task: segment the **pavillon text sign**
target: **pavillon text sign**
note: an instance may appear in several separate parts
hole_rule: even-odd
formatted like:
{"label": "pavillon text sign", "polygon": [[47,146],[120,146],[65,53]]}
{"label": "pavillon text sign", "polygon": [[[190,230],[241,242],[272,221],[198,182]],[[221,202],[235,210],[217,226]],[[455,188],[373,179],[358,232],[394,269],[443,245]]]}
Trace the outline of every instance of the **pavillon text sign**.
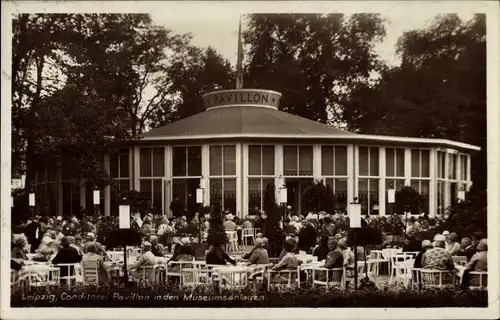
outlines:
{"label": "pavillon text sign", "polygon": [[204,104],[207,109],[215,107],[230,106],[259,106],[277,108],[281,97],[281,94],[277,92],[268,90],[250,89],[236,89],[234,90],[222,90],[209,93],[203,96]]}

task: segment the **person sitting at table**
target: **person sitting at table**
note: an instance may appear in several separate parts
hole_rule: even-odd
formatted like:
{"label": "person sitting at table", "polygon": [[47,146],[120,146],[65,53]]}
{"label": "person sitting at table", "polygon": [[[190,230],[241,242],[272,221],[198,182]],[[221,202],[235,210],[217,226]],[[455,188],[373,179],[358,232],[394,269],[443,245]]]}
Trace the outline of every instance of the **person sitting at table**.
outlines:
{"label": "person sitting at table", "polygon": [[435,243],[434,247],[428,250],[423,254],[422,261],[422,268],[426,269],[447,270],[454,270],[454,263],[450,255],[445,249],[445,239],[446,239],[443,235],[435,236]]}
{"label": "person sitting at table", "polygon": [[329,238],[326,236],[322,236],[320,239],[320,241],[318,247],[314,249],[313,256],[316,256],[319,262],[320,261],[325,260],[329,252],[328,241]]}
{"label": "person sitting at table", "polygon": [[74,248],[79,254],[81,256],[83,255],[83,251],[80,248],[80,247],[75,244],[75,237],[71,236],[67,236],[68,242],[69,240],[70,247]]}
{"label": "person sitting at table", "polygon": [[137,261],[127,267],[130,273],[132,278],[141,279],[150,279],[153,275],[154,270],[145,270],[147,271],[140,270],[141,267],[152,266],[156,265],[156,259],[154,255],[151,251],[152,244],[149,242],[143,242],[142,247],[142,253]]}
{"label": "person sitting at table", "polygon": [[83,240],[80,234],[76,234],[74,238],[75,239],[74,246],[79,248],[80,251],[83,255],[84,247]]}
{"label": "person sitting at table", "polygon": [[41,244],[37,250],[34,257],[32,259],[33,261],[42,262],[46,262],[50,261],[54,252],[53,248],[48,245],[44,244]]}
{"label": "person sitting at table", "polygon": [[448,252],[450,256],[454,256],[457,255],[457,254],[460,249],[460,244],[457,242],[458,238],[457,234],[453,232],[446,237],[446,243],[445,248],[447,252]]}
{"label": "person sitting at table", "polygon": [[263,248],[263,244],[262,239],[256,239],[255,243],[255,247],[252,251],[251,255],[248,260],[250,265],[251,264],[269,264],[269,259],[267,250]]}
{"label": "person sitting at table", "polygon": [[[61,241],[62,248],[57,252],[56,256],[52,259],[51,264],[55,265],[60,264],[71,264],[80,262],[82,259],[82,257],[76,249],[70,245],[70,241],[67,237],[63,237]],[[60,271],[60,277],[64,277],[68,276],[68,270],[73,275],[73,267],[69,268],[63,266]],[[65,279],[61,279],[62,284]]]}
{"label": "person sitting at table", "polygon": [[163,250],[163,246],[159,243],[158,242],[159,240],[157,236],[155,235],[151,235],[149,240],[152,246],[151,248],[151,252],[152,252],[154,256],[160,257],[164,257]]}
{"label": "person sitting at table", "polygon": [[25,237],[23,236],[18,236],[14,237],[13,242],[12,241],[13,247],[11,253],[11,259],[26,260],[28,260],[27,252],[25,249],[27,242]]}
{"label": "person sitting at table", "polygon": [[104,265],[103,257],[97,253],[98,249],[95,242],[88,242],[84,244],[84,250],[85,254],[82,257],[81,261],[84,268],[85,266],[85,261],[96,261],[98,270],[99,280],[100,283],[105,283],[109,281],[108,273]]}
{"label": "person sitting at table", "polygon": [[283,247],[282,256],[278,261],[278,263],[273,266],[272,269],[273,270],[277,271],[282,270],[293,270],[297,268],[299,264],[299,262],[295,254],[294,255],[295,247],[296,247],[295,242],[290,240],[290,239],[285,241]]}
{"label": "person sitting at table", "polygon": [[212,245],[211,245],[205,257],[206,264],[211,265],[226,265],[226,261],[233,265],[236,265],[236,261],[227,255],[223,248],[223,244],[219,243],[220,242],[216,242]]}
{"label": "person sitting at table", "polygon": [[[480,285],[480,280],[478,275],[471,276],[467,273],[471,271],[482,272],[488,272],[487,259],[487,252],[488,248],[487,243],[487,239],[481,239],[477,245],[477,251],[472,257],[466,267],[464,273],[463,280],[463,284],[466,286],[471,285],[476,286]],[[483,285],[487,285],[485,282]]]}
{"label": "person sitting at table", "polygon": [[447,271],[451,271],[442,275],[441,281],[439,275],[436,274],[436,282],[449,283],[453,282],[452,271],[456,270],[455,269],[455,265],[453,260],[449,253],[445,249],[445,243],[446,239],[443,235],[435,236],[434,247],[429,249],[423,254],[422,259],[422,269],[429,269]]}
{"label": "person sitting at table", "polygon": [[224,230],[227,231],[236,231],[237,227],[237,225],[233,222],[234,216],[230,213],[225,216],[226,221],[223,224]]}
{"label": "person sitting at table", "polygon": [[471,239],[472,241],[472,246],[473,248],[477,248],[477,246],[480,240],[484,238],[484,236],[482,232],[474,232],[472,235]]}
{"label": "person sitting at table", "polygon": [[152,223],[152,219],[148,216],[146,216],[141,227],[141,233],[144,237],[149,238],[149,237],[153,232]]}
{"label": "person sitting at table", "polygon": [[319,235],[328,237],[329,236],[333,236],[335,233],[335,227],[333,224],[332,219],[328,216],[326,216],[323,221],[324,221],[324,224]]}
{"label": "person sitting at table", "polygon": [[254,228],[253,227],[251,220],[250,222],[248,215],[245,219],[245,221],[243,222],[241,227],[244,229]]}
{"label": "person sitting at table", "polygon": [[457,254],[457,256],[465,256],[467,259],[467,261],[470,261],[472,257],[476,252],[476,250],[472,245],[472,241],[470,238],[466,237],[463,237],[461,241],[460,249]]}
{"label": "person sitting at table", "polygon": [[468,269],[472,271],[487,271],[487,252],[488,250],[487,239],[483,239],[481,240],[480,240],[477,246],[477,251],[472,257],[467,266],[467,270]]}
{"label": "person sitting at table", "polygon": [[422,268],[422,258],[426,251],[432,248],[433,247],[431,241],[429,240],[423,240],[421,245],[421,249],[417,255],[416,256],[414,262],[414,268]]}
{"label": "person sitting at table", "polygon": [[269,241],[267,237],[263,237],[261,238],[262,240],[262,245],[264,249],[268,250]]}
{"label": "person sitting at table", "polygon": [[[91,242],[95,243],[96,249],[97,251],[95,252],[99,254],[102,256],[106,256],[104,248],[100,243],[96,241],[95,236],[93,233],[87,233],[87,234],[85,237],[85,243],[90,242]],[[84,248],[84,252],[85,254],[85,250]]]}
{"label": "person sitting at table", "polygon": [[[189,238],[185,237],[183,237],[175,247],[173,255],[169,261],[192,261],[194,256],[194,252],[192,246],[191,247]],[[179,269],[178,265],[173,267],[178,269]],[[179,272],[177,271],[173,270],[173,272]]]}

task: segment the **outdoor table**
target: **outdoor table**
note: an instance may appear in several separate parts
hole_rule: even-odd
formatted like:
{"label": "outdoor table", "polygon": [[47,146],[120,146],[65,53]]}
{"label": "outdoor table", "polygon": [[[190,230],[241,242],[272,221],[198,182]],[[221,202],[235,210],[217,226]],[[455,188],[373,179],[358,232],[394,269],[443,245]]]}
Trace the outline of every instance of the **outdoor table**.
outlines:
{"label": "outdoor table", "polygon": [[40,280],[44,277],[42,276],[52,268],[51,264],[47,262],[47,263],[46,263],[41,262],[37,263],[26,265],[21,268],[18,273],[18,280],[28,280],[30,276],[34,275]]}

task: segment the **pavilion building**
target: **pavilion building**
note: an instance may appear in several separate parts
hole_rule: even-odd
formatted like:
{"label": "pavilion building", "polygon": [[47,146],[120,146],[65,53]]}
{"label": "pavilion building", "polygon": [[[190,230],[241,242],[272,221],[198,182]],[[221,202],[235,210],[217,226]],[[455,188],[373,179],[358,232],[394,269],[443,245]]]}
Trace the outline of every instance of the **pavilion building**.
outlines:
{"label": "pavilion building", "polygon": [[[471,186],[471,154],[481,148],[471,145],[449,140],[356,134],[278,110],[281,93],[257,89],[218,90],[203,96],[206,111],[146,132],[139,139],[116,155],[105,157],[105,168],[112,177],[118,181],[121,190],[136,190],[148,193],[154,206],[170,216],[170,204],[175,197],[185,204],[193,200],[199,185],[203,188],[203,205],[209,205],[214,202],[213,190],[220,190],[222,207],[241,217],[246,216],[255,207],[262,208],[265,189],[269,183],[276,185],[277,200],[280,187],[286,186],[288,202],[296,212],[303,213],[301,196],[306,187],[314,181],[321,180],[333,190],[337,200],[346,204],[358,196],[364,214],[386,215],[390,213],[387,194],[391,186],[397,190],[404,186],[411,186],[425,197],[424,211],[431,217],[441,213],[457,199],[460,190],[468,190]],[[71,187],[60,172],[50,172],[46,169],[37,174],[36,185],[52,185],[52,211],[58,215],[76,213],[75,208],[92,206],[92,186],[84,183],[78,188]],[[105,216],[117,211],[118,203],[108,186],[101,194],[101,205]]]}

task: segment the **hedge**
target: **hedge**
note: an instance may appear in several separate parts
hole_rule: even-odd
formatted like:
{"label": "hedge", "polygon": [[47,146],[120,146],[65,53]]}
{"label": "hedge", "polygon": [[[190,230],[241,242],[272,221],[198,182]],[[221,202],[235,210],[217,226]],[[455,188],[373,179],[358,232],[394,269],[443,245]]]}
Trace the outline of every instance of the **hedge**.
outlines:
{"label": "hedge", "polygon": [[354,307],[371,307],[378,308],[401,307],[487,307],[487,292],[456,289],[409,289],[398,287],[388,287],[381,289],[333,289],[328,292],[323,288],[300,288],[254,292],[250,289],[244,289],[240,292],[225,290],[214,291],[212,287],[180,288],[171,286],[167,286],[153,288],[140,286],[107,288],[103,287],[78,286],[73,288],[53,287],[47,287],[13,292],[11,296],[11,307],[109,307],[113,308],[168,307],[261,307],[265,308],[304,307],[333,307],[337,308]]}

